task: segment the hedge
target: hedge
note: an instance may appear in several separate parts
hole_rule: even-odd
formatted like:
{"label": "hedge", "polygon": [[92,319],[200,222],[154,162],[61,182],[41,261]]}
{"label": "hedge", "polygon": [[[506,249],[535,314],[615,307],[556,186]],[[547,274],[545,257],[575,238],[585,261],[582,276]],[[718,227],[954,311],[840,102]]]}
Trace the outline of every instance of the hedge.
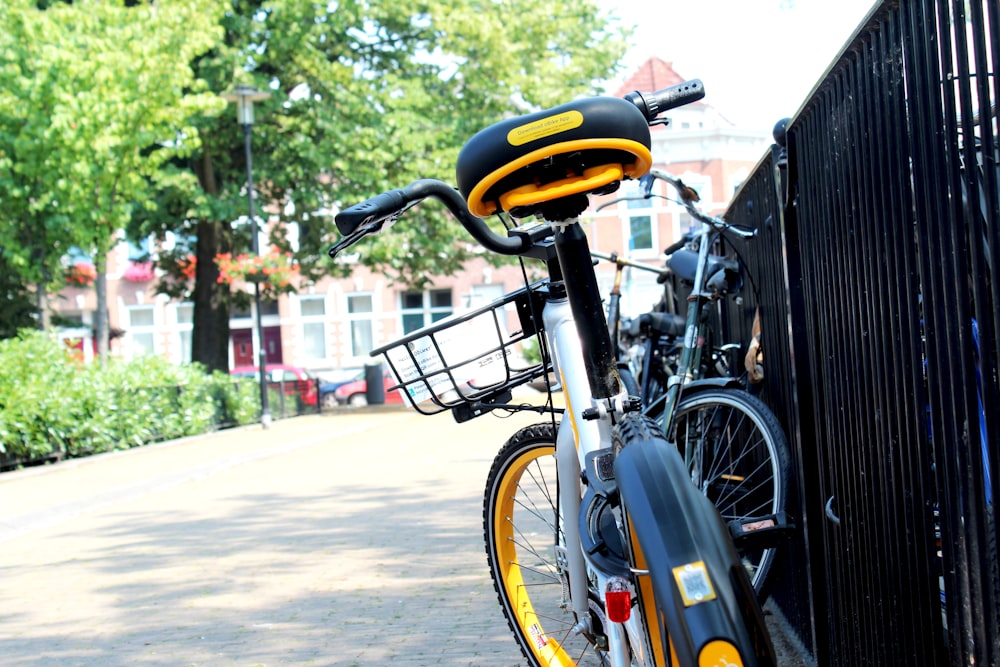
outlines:
{"label": "hedge", "polygon": [[75,359],[63,344],[39,331],[22,331],[17,338],[0,340],[0,464],[4,467],[51,458],[78,457],[100,452],[130,448],[154,442],[212,431],[218,428],[255,422],[259,412],[259,398],[252,383],[237,385],[227,373],[208,374],[198,365],[173,365],[159,357],[145,356],[129,362],[111,358],[104,370],[96,363],[85,364]]}

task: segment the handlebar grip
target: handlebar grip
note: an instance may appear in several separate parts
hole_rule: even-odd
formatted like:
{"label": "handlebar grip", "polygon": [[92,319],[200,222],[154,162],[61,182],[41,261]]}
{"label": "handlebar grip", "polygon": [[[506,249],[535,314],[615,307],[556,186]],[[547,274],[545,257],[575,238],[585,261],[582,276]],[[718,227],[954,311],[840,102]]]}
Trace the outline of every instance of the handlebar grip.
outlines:
{"label": "handlebar grip", "polygon": [[687,244],[690,239],[685,235],[684,237],[667,247],[664,251],[664,255],[670,255],[682,248]]}
{"label": "handlebar grip", "polygon": [[335,217],[335,222],[338,229],[345,236],[351,234],[361,227],[376,224],[401,213],[411,201],[404,189],[395,189],[375,196],[363,202],[351,206],[338,213]]}
{"label": "handlebar grip", "polygon": [[703,99],[705,95],[704,85],[700,79],[692,79],[652,93],[643,93],[635,91],[626,95],[625,99],[633,103],[644,115],[648,121],[652,121],[660,114],[668,110]]}

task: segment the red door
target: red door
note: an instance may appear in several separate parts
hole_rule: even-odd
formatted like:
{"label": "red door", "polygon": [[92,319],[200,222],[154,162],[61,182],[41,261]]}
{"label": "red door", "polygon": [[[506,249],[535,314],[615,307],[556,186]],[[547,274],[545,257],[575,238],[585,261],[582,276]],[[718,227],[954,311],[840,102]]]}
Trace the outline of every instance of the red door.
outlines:
{"label": "red door", "polygon": [[[231,339],[233,347],[233,367],[259,365],[253,346],[253,329],[231,329]],[[283,362],[280,326],[263,328],[263,335],[268,364],[279,364]]]}
{"label": "red door", "polygon": [[233,349],[233,367],[248,366],[254,366],[258,364],[255,358],[252,341],[252,329],[231,330],[231,338]]}
{"label": "red door", "polygon": [[283,363],[283,358],[281,342],[281,335],[280,326],[266,327],[263,330],[264,348],[267,354],[267,364],[278,364]]}

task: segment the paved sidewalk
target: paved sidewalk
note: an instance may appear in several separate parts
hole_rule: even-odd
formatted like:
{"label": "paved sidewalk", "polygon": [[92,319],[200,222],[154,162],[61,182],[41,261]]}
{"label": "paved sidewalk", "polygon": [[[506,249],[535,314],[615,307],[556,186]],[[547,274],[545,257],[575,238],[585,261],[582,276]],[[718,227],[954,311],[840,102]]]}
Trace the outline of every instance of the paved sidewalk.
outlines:
{"label": "paved sidewalk", "polygon": [[[0,666],[116,667],[130,665],[272,667],[276,665],[443,667],[515,667],[525,664],[496,602],[482,547],[482,492],[493,455],[517,428],[544,419],[533,413],[502,419],[488,415],[459,426],[447,414],[429,417],[398,409],[370,408],[277,421],[267,430],[255,426],[0,475]],[[782,665],[798,665],[794,650],[775,632]]]}
{"label": "paved sidewalk", "polygon": [[489,466],[500,444],[520,425],[540,420],[537,414],[504,419],[484,417],[459,426],[447,415],[426,417],[403,411],[368,410],[277,421],[268,430],[252,427],[0,475],[0,661],[1,665],[166,666],[380,665],[509,667],[524,664],[498,607],[486,567],[481,534],[481,496]]}

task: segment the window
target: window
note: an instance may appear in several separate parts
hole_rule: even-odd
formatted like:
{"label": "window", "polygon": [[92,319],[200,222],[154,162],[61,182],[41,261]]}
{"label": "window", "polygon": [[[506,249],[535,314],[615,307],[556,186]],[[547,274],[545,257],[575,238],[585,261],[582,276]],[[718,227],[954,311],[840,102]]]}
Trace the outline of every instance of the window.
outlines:
{"label": "window", "polygon": [[301,318],[303,323],[303,352],[307,358],[318,359],[326,359],[325,299],[321,295],[311,297],[301,297],[299,301]]}
{"label": "window", "polygon": [[351,348],[351,355],[355,357],[366,357],[374,346],[373,337],[373,323],[372,319],[373,307],[372,295],[359,293],[347,295],[348,315],[350,326]]}
{"label": "window", "polygon": [[176,317],[179,341],[179,363],[189,363],[192,358],[193,305],[191,302],[176,304]]}
{"label": "window", "polygon": [[136,306],[128,308],[128,332],[131,342],[131,348],[132,356],[137,356],[155,353],[155,315],[153,306]]}
{"label": "window", "polygon": [[410,291],[402,292],[400,298],[400,305],[403,333],[407,334],[447,317],[453,313],[453,306],[452,293],[450,289],[439,289],[421,292],[417,291]]}
{"label": "window", "polygon": [[652,218],[650,215],[640,215],[629,217],[629,249],[631,253],[638,250],[651,250],[653,247],[653,241]]}
{"label": "window", "polygon": [[[653,219],[652,213],[653,201],[651,198],[627,199],[628,219],[626,224],[627,246],[630,252],[650,250],[654,249],[653,227],[652,223]],[[623,195],[631,197],[643,195],[639,184],[631,184]]]}
{"label": "window", "polygon": [[689,233],[692,234],[697,234],[697,227],[694,219],[690,214],[683,210],[679,215],[679,227],[681,234]]}
{"label": "window", "polygon": [[[253,299],[244,305],[233,304],[230,309],[230,319],[249,319],[253,317]],[[275,316],[279,315],[278,303],[275,300],[262,298],[260,311],[262,317],[267,316]]]}
{"label": "window", "polygon": [[235,303],[230,307],[230,319],[248,319],[252,317],[252,307],[249,303],[242,305]]}
{"label": "window", "polygon": [[275,316],[279,315],[278,301],[271,299],[261,299],[261,316],[268,316],[272,315]]}
{"label": "window", "polygon": [[504,296],[504,287],[500,284],[484,284],[482,285],[473,285],[469,294],[463,298],[463,304],[466,308],[473,309],[490,304]]}

